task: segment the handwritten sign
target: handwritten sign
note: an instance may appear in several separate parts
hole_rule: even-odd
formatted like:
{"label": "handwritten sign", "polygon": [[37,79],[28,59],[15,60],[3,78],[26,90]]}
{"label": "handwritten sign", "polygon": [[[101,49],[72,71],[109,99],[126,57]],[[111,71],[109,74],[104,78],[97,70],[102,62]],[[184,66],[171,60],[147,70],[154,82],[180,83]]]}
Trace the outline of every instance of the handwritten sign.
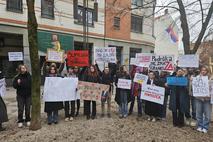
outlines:
{"label": "handwritten sign", "polygon": [[0,96],[5,96],[6,94],[6,83],[4,78],[2,79],[0,79]]}
{"label": "handwritten sign", "polygon": [[51,77],[47,77],[45,78],[44,91],[44,95],[43,100],[46,102],[56,102],[69,101],[76,100],[77,96],[76,90],[78,83],[78,79],[76,78],[69,78]]}
{"label": "handwritten sign", "polygon": [[199,66],[199,56],[197,55],[182,55],[178,57],[178,66],[181,67],[193,67],[198,68]]}
{"label": "handwritten sign", "polygon": [[187,86],[188,84],[188,79],[185,77],[167,77],[167,84],[173,86]]}
{"label": "handwritten sign", "polygon": [[211,104],[213,104],[213,80],[210,80],[209,82],[210,92],[211,100]]}
{"label": "handwritten sign", "polygon": [[134,80],[133,81],[140,84],[147,83],[148,77],[147,75],[143,75],[143,74],[136,73],[134,77]]}
{"label": "handwritten sign", "polygon": [[153,55],[154,57],[154,54],[146,53],[137,53],[136,56],[137,62],[137,66],[145,67],[149,67],[152,57]]}
{"label": "handwritten sign", "polygon": [[130,65],[138,65],[138,63],[137,58],[130,58]]}
{"label": "handwritten sign", "polygon": [[129,89],[130,91],[131,87],[131,80],[125,79],[118,79],[118,88],[123,89]]}
{"label": "handwritten sign", "polygon": [[9,61],[23,61],[23,53],[21,52],[8,52]]}
{"label": "handwritten sign", "polygon": [[154,55],[156,56],[152,56],[151,59],[149,67],[150,70],[157,71],[173,71],[174,69],[174,57],[169,55]]}
{"label": "handwritten sign", "polygon": [[95,47],[95,53],[94,51],[95,55],[95,60],[100,62],[111,63],[116,63],[116,47],[104,47],[106,48],[102,47],[104,48]]}
{"label": "handwritten sign", "polygon": [[81,99],[84,100],[100,101],[101,99],[101,95],[103,91],[108,91],[109,89],[109,85],[107,85],[95,83],[80,81],[79,82],[78,87],[78,91],[80,94]]}
{"label": "handwritten sign", "polygon": [[207,76],[196,76],[198,77],[193,77],[192,84],[193,96],[196,97],[210,97],[209,86],[209,81]]}
{"label": "handwritten sign", "polygon": [[89,54],[88,50],[74,50],[72,51],[68,51],[67,54],[67,62],[68,66],[76,66],[81,67],[88,66],[89,64]]}
{"label": "handwritten sign", "polygon": [[151,85],[143,85],[142,88],[141,95],[141,99],[156,103],[163,105],[164,102],[164,98],[165,88]]}
{"label": "handwritten sign", "polygon": [[47,51],[47,61],[50,62],[63,63],[64,61],[64,50],[57,51],[54,49],[49,48]]}

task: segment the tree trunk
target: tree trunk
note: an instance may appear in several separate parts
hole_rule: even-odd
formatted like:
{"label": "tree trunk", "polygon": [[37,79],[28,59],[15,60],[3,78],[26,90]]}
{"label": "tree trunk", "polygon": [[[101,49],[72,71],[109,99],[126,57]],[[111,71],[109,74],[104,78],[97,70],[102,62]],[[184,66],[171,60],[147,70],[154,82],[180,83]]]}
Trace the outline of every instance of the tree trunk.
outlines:
{"label": "tree trunk", "polygon": [[41,128],[41,118],[40,120],[41,115],[41,111],[40,94],[40,63],[38,54],[37,37],[37,27],[38,27],[36,18],[35,13],[34,6],[35,0],[26,0],[27,4],[28,12],[28,25],[27,23],[28,29],[28,35],[29,47],[31,64],[32,72],[32,107],[31,116],[32,118],[31,123],[30,130],[37,130]]}

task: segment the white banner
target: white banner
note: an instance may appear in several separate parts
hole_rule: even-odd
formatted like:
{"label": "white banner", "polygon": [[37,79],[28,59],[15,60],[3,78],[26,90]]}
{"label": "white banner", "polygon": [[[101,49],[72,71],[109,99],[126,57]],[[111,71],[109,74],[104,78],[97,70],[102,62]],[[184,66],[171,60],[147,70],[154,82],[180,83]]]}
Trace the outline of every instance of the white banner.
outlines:
{"label": "white banner", "polygon": [[54,62],[63,63],[64,61],[64,52],[62,49],[61,51],[57,51],[53,49],[48,49],[47,52],[47,57],[49,62]]}
{"label": "white banner", "polygon": [[6,85],[5,78],[1,79],[0,80],[0,96],[5,96],[6,94]]}
{"label": "white banner", "polygon": [[116,47],[95,47],[95,51],[94,52],[95,56],[94,56],[96,61],[100,62],[111,63],[116,63]]}
{"label": "white banner", "polygon": [[131,87],[131,80],[125,79],[118,79],[118,88],[123,89],[129,89],[130,91]]}
{"label": "white banner", "polygon": [[9,61],[23,61],[23,53],[21,52],[8,52]]}
{"label": "white banner", "polygon": [[67,101],[76,100],[78,97],[76,91],[78,84],[78,78],[70,78],[52,77],[47,77],[45,78],[44,91],[44,96],[43,98],[45,102],[56,102]]}
{"label": "white banner", "polygon": [[193,67],[198,68],[199,66],[199,56],[197,55],[182,55],[178,57],[178,67]]}
{"label": "white banner", "polygon": [[147,83],[148,77],[147,75],[139,74],[140,73],[135,73],[134,80],[133,81],[140,84]]}
{"label": "white banner", "polygon": [[193,77],[192,83],[193,95],[195,97],[210,97],[209,86],[209,81],[207,76],[196,76],[198,77]]}
{"label": "white banner", "polygon": [[141,99],[156,103],[163,105],[164,102],[165,88],[152,85],[142,85],[141,98]]}

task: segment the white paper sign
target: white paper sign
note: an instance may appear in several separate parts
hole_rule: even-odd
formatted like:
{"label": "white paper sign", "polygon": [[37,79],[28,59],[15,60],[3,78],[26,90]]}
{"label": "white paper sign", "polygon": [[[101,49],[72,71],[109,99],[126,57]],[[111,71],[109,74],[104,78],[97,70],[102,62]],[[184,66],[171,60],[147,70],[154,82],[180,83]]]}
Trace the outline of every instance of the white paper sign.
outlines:
{"label": "white paper sign", "polygon": [[131,89],[131,80],[125,79],[118,79],[118,88],[123,89]]}
{"label": "white paper sign", "polygon": [[143,75],[143,74],[136,73],[134,77],[134,80],[133,81],[140,84],[147,83],[148,77],[147,75]]}
{"label": "white paper sign", "polygon": [[178,57],[178,66],[181,67],[193,67],[198,68],[199,66],[199,56],[197,55],[182,55]]}
{"label": "white paper sign", "polygon": [[69,78],[51,77],[46,77],[44,87],[44,96],[43,98],[45,102],[56,102],[69,101],[76,100],[78,98],[77,95],[76,90],[78,83],[78,78]]}
{"label": "white paper sign", "polygon": [[0,96],[5,96],[6,94],[6,83],[4,78],[2,79],[0,79]]}
{"label": "white paper sign", "polygon": [[149,67],[152,57],[153,55],[154,57],[154,54],[146,53],[137,53],[136,56],[137,62],[137,66],[145,67]]}
{"label": "white paper sign", "polygon": [[138,65],[138,62],[136,58],[130,58],[130,65]]}
{"label": "white paper sign", "polygon": [[192,83],[193,95],[195,97],[210,97],[209,86],[209,81],[207,76],[196,76],[198,77],[193,77]]}
{"label": "white paper sign", "polygon": [[111,63],[116,63],[116,47],[95,47],[95,53],[94,51],[95,55],[95,60],[100,62]]}
{"label": "white paper sign", "polygon": [[209,83],[210,90],[211,100],[211,104],[213,104],[213,80],[210,80]]}
{"label": "white paper sign", "polygon": [[23,61],[23,53],[21,52],[8,52],[9,61]]}
{"label": "white paper sign", "polygon": [[152,85],[143,85],[142,88],[141,95],[141,99],[156,103],[163,105],[164,102],[165,88]]}
{"label": "white paper sign", "polygon": [[64,51],[63,50],[61,51],[57,51],[52,49],[48,49],[47,53],[47,57],[49,62],[57,62],[61,63],[64,62]]}

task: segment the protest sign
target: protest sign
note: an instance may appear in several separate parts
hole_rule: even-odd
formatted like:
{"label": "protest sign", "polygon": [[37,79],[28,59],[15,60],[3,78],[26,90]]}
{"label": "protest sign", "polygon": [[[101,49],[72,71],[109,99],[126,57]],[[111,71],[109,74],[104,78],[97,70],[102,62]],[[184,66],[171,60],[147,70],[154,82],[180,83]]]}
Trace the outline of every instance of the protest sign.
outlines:
{"label": "protest sign", "polygon": [[143,75],[143,74],[136,73],[134,77],[134,80],[133,81],[140,84],[147,83],[148,77],[147,75]]}
{"label": "protest sign", "polygon": [[9,61],[23,61],[23,53],[21,52],[8,52]]}
{"label": "protest sign", "polygon": [[109,85],[107,85],[95,83],[80,81],[79,82],[78,87],[78,91],[80,94],[81,99],[84,100],[100,101],[101,99],[101,95],[103,91],[108,91],[109,89]]}
{"label": "protest sign", "polygon": [[142,88],[141,95],[141,99],[156,103],[163,105],[164,101],[164,98],[165,88],[152,85],[143,85]]}
{"label": "protest sign", "polygon": [[199,66],[199,56],[197,55],[182,55],[178,57],[178,67],[193,67],[198,68]]}
{"label": "protest sign", "polygon": [[213,80],[210,80],[209,82],[210,92],[211,100],[211,104],[213,104]]}
{"label": "protest sign", "polygon": [[6,83],[4,78],[2,79],[0,79],[0,96],[5,96],[6,94]]}
{"label": "protest sign", "polygon": [[68,51],[67,54],[67,62],[68,66],[76,66],[81,67],[88,66],[89,64],[89,54],[88,50],[71,50],[73,51]]}
{"label": "protest sign", "polygon": [[210,97],[209,90],[209,81],[207,76],[196,76],[198,77],[193,77],[192,81],[192,85],[193,95],[195,97]]}
{"label": "protest sign", "polygon": [[54,49],[49,48],[47,51],[47,61],[50,62],[63,63],[64,61],[64,50],[57,51]]}
{"label": "protest sign", "polygon": [[118,79],[118,88],[123,89],[131,89],[131,80],[125,79]]}
{"label": "protest sign", "polygon": [[154,57],[154,54],[146,53],[136,53],[137,65],[138,66],[145,67],[149,67],[152,57],[153,55]]}
{"label": "protest sign", "polygon": [[173,86],[187,86],[188,84],[188,79],[185,77],[167,77],[167,84]]}
{"label": "protest sign", "polygon": [[98,48],[100,47],[95,47],[94,56],[96,61],[108,63],[116,63],[116,47],[104,47],[100,48],[102,47]]}
{"label": "protest sign", "polygon": [[150,66],[149,64],[149,69],[153,71],[173,71],[174,69],[174,57],[169,55],[155,55],[151,57]]}
{"label": "protest sign", "polygon": [[76,90],[78,83],[78,78],[70,78],[52,77],[46,77],[45,80],[44,89],[44,93],[43,100],[46,102],[58,102],[69,101],[76,100],[77,96]]}
{"label": "protest sign", "polygon": [[138,65],[138,63],[136,58],[130,58],[130,65]]}

